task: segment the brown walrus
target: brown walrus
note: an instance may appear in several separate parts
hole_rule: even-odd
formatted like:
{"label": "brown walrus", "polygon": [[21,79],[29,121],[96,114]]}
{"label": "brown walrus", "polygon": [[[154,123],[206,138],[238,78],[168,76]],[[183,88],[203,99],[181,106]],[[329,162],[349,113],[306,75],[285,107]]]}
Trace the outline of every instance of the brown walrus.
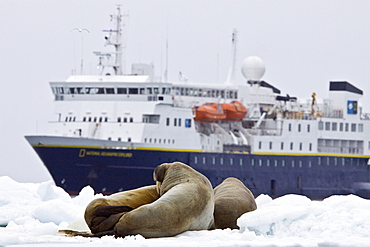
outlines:
{"label": "brown walrus", "polygon": [[148,204],[153,202],[159,198],[156,185],[151,185],[132,190],[116,193],[104,198],[100,198],[96,199],[89,203],[86,208],[84,216],[85,220],[91,231],[94,236],[113,235],[114,233],[113,229],[118,221],[125,213],[137,208],[143,205]]}
{"label": "brown walrus", "polygon": [[229,177],[214,189],[215,200],[214,217],[214,228],[219,229],[224,229],[228,228],[235,229],[239,229],[236,223],[238,218],[243,214],[257,209],[257,207],[254,196],[250,190],[239,180],[233,177]]}
{"label": "brown walrus", "polygon": [[145,237],[164,237],[173,236],[188,230],[207,230],[212,226],[213,222],[214,200],[214,193],[210,182],[206,177],[189,166],[179,162],[165,163],[158,166],[154,172],[154,179],[157,183],[157,188],[160,198],[149,204],[144,205],[122,215],[118,222],[115,224],[114,231],[116,236],[124,236],[136,234],[140,234]]}

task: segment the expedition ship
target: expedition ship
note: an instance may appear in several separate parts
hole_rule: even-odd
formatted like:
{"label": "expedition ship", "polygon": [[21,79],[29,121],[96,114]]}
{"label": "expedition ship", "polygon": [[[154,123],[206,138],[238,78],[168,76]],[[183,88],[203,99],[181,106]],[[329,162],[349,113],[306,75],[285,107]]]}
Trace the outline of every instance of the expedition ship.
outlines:
{"label": "expedition ship", "polygon": [[[360,89],[345,81],[329,82],[329,98],[319,101],[313,92],[311,99],[300,101],[294,97],[280,95],[280,90],[261,79],[265,70],[262,59],[254,56],[246,58],[241,66],[245,81],[239,84],[235,83],[230,75],[226,83],[214,85],[164,81],[155,76],[153,66],[146,64],[133,64],[131,74],[123,75],[121,62],[122,48],[122,16],[118,7],[118,13],[114,15],[115,29],[109,30],[106,43],[115,47],[115,52],[97,53],[100,58],[100,66],[111,69],[115,75],[72,75],[66,81],[49,83],[55,98],[55,111],[57,118],[49,122],[52,131],[47,135],[25,136],[49,171],[56,184],[72,194],[78,193],[84,186],[90,185],[98,192],[108,194],[154,183],[152,174],[156,166],[165,162],[182,161],[208,177],[214,187],[230,176],[237,177],[256,195],[264,193],[274,197],[290,193],[301,194],[313,198],[322,198],[335,194],[347,194],[351,193],[370,198],[370,114],[363,113],[359,102],[363,94]],[[237,38],[233,33],[233,47]]]}

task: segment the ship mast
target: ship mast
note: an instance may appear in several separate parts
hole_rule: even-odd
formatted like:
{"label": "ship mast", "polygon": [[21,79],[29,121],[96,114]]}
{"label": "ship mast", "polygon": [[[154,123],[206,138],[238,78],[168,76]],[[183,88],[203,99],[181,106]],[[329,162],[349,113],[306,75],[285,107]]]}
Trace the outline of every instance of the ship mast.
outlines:
{"label": "ship mast", "polygon": [[233,84],[234,82],[235,73],[236,55],[237,37],[237,31],[238,30],[234,29],[232,35],[232,51],[231,62],[231,66],[229,70],[228,77],[226,81],[226,85],[229,86]]}
{"label": "ship mast", "polygon": [[[104,30],[102,31],[109,34],[105,37],[106,45],[110,45],[114,46],[115,50],[114,52],[93,52],[99,57],[99,61],[98,68],[102,67],[102,73],[105,67],[112,67],[114,71],[115,75],[122,75],[122,54],[123,50],[122,39],[122,19],[123,17],[120,8],[120,5],[117,6],[117,14],[111,14],[111,21],[115,21],[115,25],[114,29]],[[113,55],[114,57],[114,61],[111,61]]]}

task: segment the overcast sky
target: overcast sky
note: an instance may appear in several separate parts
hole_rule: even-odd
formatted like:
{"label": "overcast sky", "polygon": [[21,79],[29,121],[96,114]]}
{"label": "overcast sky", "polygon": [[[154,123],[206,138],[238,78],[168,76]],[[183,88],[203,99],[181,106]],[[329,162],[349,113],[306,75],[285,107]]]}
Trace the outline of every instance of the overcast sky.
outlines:
{"label": "overcast sky", "polygon": [[[265,0],[254,1],[244,0],[170,0],[152,1],[136,0],[129,1],[97,0],[0,0],[0,7],[0,146],[0,175],[9,175],[20,182],[37,182],[51,179],[42,163],[24,138],[26,134],[42,134],[47,122],[55,117],[53,113],[53,98],[48,81],[63,81],[74,71],[81,72],[81,60],[83,60],[83,73],[97,73],[96,66],[98,61],[92,51],[105,50],[102,29],[110,28],[109,14],[114,13],[117,4],[122,4],[122,11],[126,14],[125,61],[127,73],[132,62],[154,63],[158,77],[164,75],[166,56],[166,40],[168,40],[168,60],[169,80],[177,80],[179,70],[191,81],[207,83],[222,83],[226,79],[231,59],[231,33],[234,28],[238,30],[237,63],[237,80],[244,81],[240,71],[240,65],[245,56],[256,55],[262,58],[266,66],[265,80],[292,96],[310,98],[311,92],[316,92],[318,98],[327,98],[329,80],[347,80],[364,91],[364,110],[370,113],[370,1],[312,0],[289,1]],[[86,28],[91,33],[70,31],[74,28]]]}

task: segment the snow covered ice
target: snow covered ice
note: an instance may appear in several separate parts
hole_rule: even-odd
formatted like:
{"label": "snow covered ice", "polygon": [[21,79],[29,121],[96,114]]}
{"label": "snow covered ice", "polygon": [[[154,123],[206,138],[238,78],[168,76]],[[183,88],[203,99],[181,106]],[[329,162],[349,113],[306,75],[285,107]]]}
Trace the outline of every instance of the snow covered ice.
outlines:
{"label": "snow covered ice", "polygon": [[87,230],[87,227],[83,220],[84,209],[90,201],[103,195],[95,195],[92,187],[86,187],[82,189],[78,196],[71,198],[63,189],[56,187],[52,181],[41,183],[19,183],[5,176],[0,178],[0,231],[0,246],[7,246],[28,244],[27,246],[95,246],[99,245],[112,246],[158,246],[220,246],[224,247],[235,246],[370,246],[370,201],[353,195],[341,196],[332,196],[321,201],[313,201],[306,197],[297,195],[287,195],[274,200],[266,195],[259,195],[256,199],[258,210],[244,214],[238,220],[239,230],[189,231],[174,237],[151,239],[146,239],[139,235],[116,239],[110,235],[100,238],[68,237],[58,233],[58,230],[66,229]]}

